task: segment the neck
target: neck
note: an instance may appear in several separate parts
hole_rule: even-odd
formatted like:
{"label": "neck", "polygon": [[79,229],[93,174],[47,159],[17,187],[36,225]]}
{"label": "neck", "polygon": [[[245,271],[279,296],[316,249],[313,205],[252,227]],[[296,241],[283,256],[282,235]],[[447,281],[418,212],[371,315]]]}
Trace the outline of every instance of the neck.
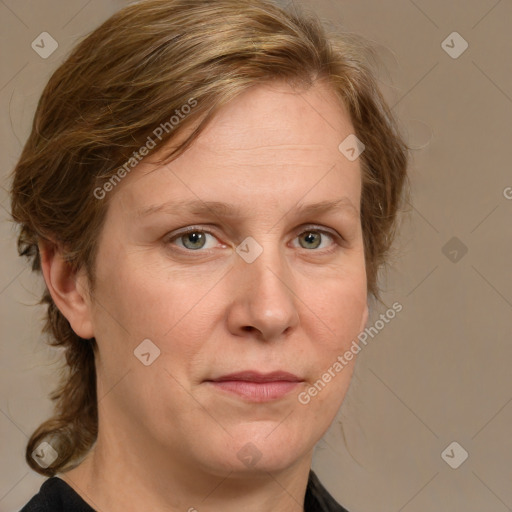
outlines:
{"label": "neck", "polygon": [[71,486],[90,506],[98,511],[123,512],[146,510],[157,512],[206,512],[222,510],[226,512],[238,511],[259,512],[271,510],[279,512],[302,512],[312,456],[312,450],[289,467],[276,471],[269,468],[252,468],[240,473],[227,469],[214,473],[186,459],[180,459],[158,448],[131,442],[116,430],[115,435],[105,435],[105,428],[100,430],[104,435],[99,437],[95,445],[81,464],[75,468],[58,476]]}

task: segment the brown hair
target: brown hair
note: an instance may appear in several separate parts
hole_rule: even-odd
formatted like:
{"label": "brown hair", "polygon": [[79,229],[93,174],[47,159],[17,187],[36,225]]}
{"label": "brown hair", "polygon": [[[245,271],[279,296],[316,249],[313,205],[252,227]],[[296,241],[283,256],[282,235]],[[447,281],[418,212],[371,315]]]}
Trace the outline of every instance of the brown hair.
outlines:
{"label": "brown hair", "polygon": [[[148,0],[121,9],[77,45],[48,81],[37,106],[31,132],[13,173],[12,216],[21,226],[18,242],[19,253],[32,259],[32,270],[41,271],[38,242],[48,240],[60,245],[73,269],[85,268],[93,289],[95,252],[110,196],[98,199],[97,191],[111,188],[136,151],[155,137],[155,130],[194,102],[194,107],[170,129],[161,130],[160,145],[191,127],[191,134],[167,158],[175,158],[192,143],[220,107],[251,86],[270,80],[284,80],[307,87],[319,78],[326,81],[349,111],[356,135],[366,146],[360,157],[362,176],[361,214],[369,295],[380,300],[376,274],[386,261],[396,229],[397,213],[404,199],[408,150],[371,71],[372,48],[358,37],[346,34],[327,36],[323,27],[314,17],[289,13],[264,0]],[[95,363],[96,340],[85,340],[76,335],[46,290],[40,302],[47,305],[45,330],[50,336],[49,344],[65,348],[67,369],[52,397],[55,402],[55,415],[38,427],[29,440],[25,460],[35,471],[48,476],[74,468],[95,443],[98,428]],[[40,467],[30,454],[45,440],[58,452],[58,458],[47,468]]]}

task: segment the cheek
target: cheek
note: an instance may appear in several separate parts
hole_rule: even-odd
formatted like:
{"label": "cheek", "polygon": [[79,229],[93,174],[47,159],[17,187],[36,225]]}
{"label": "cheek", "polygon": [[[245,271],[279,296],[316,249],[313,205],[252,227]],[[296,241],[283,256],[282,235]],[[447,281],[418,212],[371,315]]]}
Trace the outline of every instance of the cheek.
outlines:
{"label": "cheek", "polygon": [[[201,287],[192,286],[186,278],[171,277],[168,273],[150,267],[125,263],[117,266],[105,265],[97,281],[95,317],[95,332],[101,356],[99,387],[100,397],[104,394],[124,405],[129,410],[145,410],[148,417],[158,417],[163,414],[162,403],[188,403],[189,397],[181,392],[177,382],[185,382],[201,336],[193,333],[207,332],[205,325],[199,327],[196,321],[203,305],[200,298],[205,292]],[[146,366],[136,355],[149,352],[150,363]],[[154,389],[160,389],[163,402],[154,400]],[[115,395],[108,392],[114,387],[118,391]],[[153,345],[147,344],[148,338]]]}
{"label": "cheek", "polygon": [[338,413],[347,393],[353,373],[353,365],[347,365],[339,372],[335,371],[320,373],[317,379],[312,382],[303,390],[297,395],[298,411],[303,425],[311,425],[316,433],[315,435],[319,440],[324,434],[332,423]]}
{"label": "cheek", "polygon": [[177,274],[166,269],[156,269],[152,267],[151,262],[146,263],[128,260],[122,264],[115,267],[110,266],[103,271],[103,278],[97,280],[100,284],[97,295],[100,316],[106,317],[106,322],[112,324],[114,329],[127,331],[133,340],[143,337],[160,339],[181,326],[181,322],[200,300],[201,296],[201,286],[196,286],[186,278],[183,272]]}
{"label": "cheek", "polygon": [[308,334],[313,352],[310,359],[315,361],[314,369],[308,387],[302,395],[298,397],[301,404],[309,409],[308,414],[326,415],[333,418],[342,402],[350,383],[358,351],[357,344],[367,305],[366,278],[364,273],[353,272],[349,275],[331,281],[322,288],[322,293],[317,293],[308,305],[316,315],[311,315],[310,331]]}
{"label": "cheek", "polygon": [[[121,378],[127,370],[131,369],[133,379],[145,378],[144,388],[151,382],[157,389],[160,384],[151,380],[158,377],[152,374],[149,380],[146,370],[158,368],[160,373],[158,378],[168,381],[169,377],[164,368],[184,382],[192,372],[206,335],[216,320],[212,317],[222,304],[222,298],[214,295],[215,290],[208,292],[219,278],[214,275],[200,280],[189,275],[184,271],[172,271],[149,264],[143,265],[127,259],[124,263],[115,267],[106,265],[98,282],[95,332],[104,366],[108,369],[105,373],[112,382]],[[151,340],[150,347],[158,356],[148,369],[135,356],[145,339]]]}
{"label": "cheek", "polygon": [[317,285],[315,294],[308,294],[305,303],[311,310],[316,318],[315,327],[325,332],[326,338],[329,342],[326,353],[328,348],[338,350],[350,343],[352,339],[358,335],[367,305],[366,277],[364,271],[358,271],[336,277],[327,278]]}

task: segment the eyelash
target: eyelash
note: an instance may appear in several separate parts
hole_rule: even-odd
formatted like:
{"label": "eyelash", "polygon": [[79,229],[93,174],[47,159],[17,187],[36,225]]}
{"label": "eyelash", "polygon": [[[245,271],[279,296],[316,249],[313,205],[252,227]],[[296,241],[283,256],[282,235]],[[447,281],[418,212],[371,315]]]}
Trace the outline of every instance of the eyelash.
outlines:
{"label": "eyelash", "polygon": [[[309,232],[320,233],[323,235],[327,235],[334,241],[333,248],[327,250],[315,249],[303,249],[304,251],[315,252],[326,255],[332,253],[337,249],[336,245],[341,246],[345,240],[339,234],[320,228],[322,227],[311,225],[313,226],[308,226],[294,237],[297,238],[301,235]],[[204,229],[198,226],[192,226],[192,227],[166,238],[165,243],[171,246],[173,241],[177,240],[191,233],[199,233],[212,235],[215,238],[217,238],[213,232]],[[203,256],[212,254],[214,250],[210,249],[203,249],[201,248],[196,250],[188,249],[184,247],[175,246],[179,252],[190,254],[197,253]]]}

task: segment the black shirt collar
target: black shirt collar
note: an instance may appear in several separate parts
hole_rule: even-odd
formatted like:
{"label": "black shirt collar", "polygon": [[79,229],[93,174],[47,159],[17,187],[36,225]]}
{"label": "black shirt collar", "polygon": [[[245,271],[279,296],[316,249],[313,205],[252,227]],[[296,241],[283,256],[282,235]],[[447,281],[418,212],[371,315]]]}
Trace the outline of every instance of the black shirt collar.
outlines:
{"label": "black shirt collar", "polygon": [[[75,490],[59,477],[54,476],[44,481],[40,489],[39,493],[34,496],[20,512],[95,512],[95,510],[88,505]],[[314,472],[310,469],[305,497],[304,512],[348,512],[346,509],[339,505],[322,485]]]}

